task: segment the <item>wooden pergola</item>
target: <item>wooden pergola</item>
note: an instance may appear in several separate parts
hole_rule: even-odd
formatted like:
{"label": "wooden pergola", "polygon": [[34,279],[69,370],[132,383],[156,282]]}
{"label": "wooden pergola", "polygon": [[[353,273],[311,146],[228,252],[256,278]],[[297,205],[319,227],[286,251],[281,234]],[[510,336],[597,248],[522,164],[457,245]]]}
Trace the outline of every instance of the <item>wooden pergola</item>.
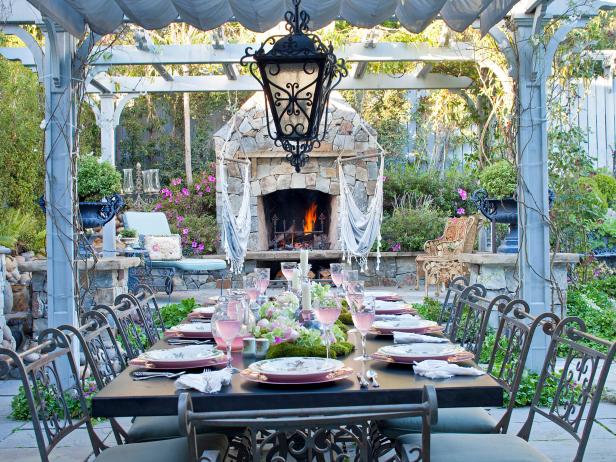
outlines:
{"label": "wooden pergola", "polygon": [[[283,0],[249,2],[201,0],[158,0],[150,2],[118,2],[111,0],[15,0],[1,29],[19,37],[28,48],[3,48],[0,53],[37,71],[45,90],[45,137],[48,279],[49,325],[77,324],[76,295],[77,278],[68,276],[75,273],[76,250],[74,179],[73,165],[76,131],[76,104],[85,93],[90,94],[101,131],[102,153],[106,160],[115,160],[115,131],[123,109],[130,100],[146,93],[203,91],[258,90],[258,84],[251,77],[240,75],[235,68],[247,45],[225,43],[219,36],[213,45],[176,45],[154,46],[144,33],[135,46],[115,46],[102,53],[92,53],[103,34],[110,33],[123,23],[131,22],[147,29],[159,28],[175,21],[184,21],[203,29],[213,29],[228,20],[236,20],[254,30],[267,30],[281,20],[286,8]],[[492,70],[507,90],[516,96],[518,124],[517,147],[520,244],[519,261],[519,296],[528,302],[534,315],[549,310],[552,298],[551,260],[548,209],[548,166],[546,82],[552,71],[553,58],[558,47],[570,31],[582,26],[601,9],[616,7],[616,0],[592,1],[573,9],[566,0],[407,0],[364,1],[346,0],[323,2],[305,0],[305,6],[319,27],[341,17],[360,27],[371,27],[395,15],[410,32],[419,32],[434,20],[444,20],[453,30],[461,31],[472,25],[493,36],[509,67],[504,70],[466,44],[445,44],[437,47],[397,43],[378,43],[368,36],[365,43],[349,44],[335,52],[352,63],[352,71],[339,87],[343,89],[465,89],[471,84],[471,79],[431,73],[431,64],[444,61],[474,61]],[[422,63],[413,74],[396,77],[366,72],[367,63],[413,60]],[[221,64],[225,75],[197,76],[174,76],[164,66],[176,64]],[[150,78],[115,76],[108,73],[110,66],[153,65],[160,76]],[[537,369],[544,360],[546,344],[534,344],[529,359],[529,367]],[[21,25],[38,25],[45,33],[46,45],[43,50]],[[537,38],[544,33],[545,25],[557,18],[564,20],[545,45]],[[114,230],[109,226],[105,230],[106,250],[111,250]],[[213,10],[214,3],[224,6]]]}

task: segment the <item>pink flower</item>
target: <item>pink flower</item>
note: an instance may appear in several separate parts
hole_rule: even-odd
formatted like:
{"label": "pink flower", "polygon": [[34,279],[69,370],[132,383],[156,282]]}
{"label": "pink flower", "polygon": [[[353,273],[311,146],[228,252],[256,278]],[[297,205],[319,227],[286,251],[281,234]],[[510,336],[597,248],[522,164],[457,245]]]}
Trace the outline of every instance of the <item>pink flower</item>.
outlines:
{"label": "pink flower", "polygon": [[468,194],[464,189],[460,188],[459,187],[457,191],[463,201],[467,200]]}
{"label": "pink flower", "polygon": [[202,197],[203,196],[203,192],[199,191],[201,192],[198,192],[198,196]]}
{"label": "pink flower", "polygon": [[394,243],[396,244],[392,245],[391,250],[394,252],[399,252],[401,249],[401,244],[399,243]]}
{"label": "pink flower", "polygon": [[192,246],[193,249],[197,248],[197,242],[195,241],[193,241],[191,246]]}
{"label": "pink flower", "polygon": [[201,185],[198,183],[196,185],[195,183],[195,188],[198,192],[201,188]]}
{"label": "pink flower", "polygon": [[216,177],[211,175],[208,177],[208,181],[210,182],[214,182],[216,181]]}
{"label": "pink flower", "polygon": [[185,187],[181,189],[182,194],[187,197],[190,195],[190,194],[187,188],[186,189]]}
{"label": "pink flower", "polygon": [[183,228],[182,230],[182,234],[184,235],[188,235],[189,231],[189,229],[187,228]]}
{"label": "pink flower", "polygon": [[172,179],[171,183],[173,186],[177,186],[181,184],[182,183],[182,179],[180,178],[175,178],[177,179]]}
{"label": "pink flower", "polygon": [[154,210],[160,210],[162,208],[162,204],[161,203],[157,203],[156,205],[155,203]]}
{"label": "pink flower", "polygon": [[204,250],[204,244],[202,243],[200,243],[197,248],[197,249],[199,252],[203,252]]}
{"label": "pink flower", "polygon": [[183,216],[179,215],[178,215],[176,219],[178,223],[182,222],[186,219]]}
{"label": "pink flower", "polygon": [[457,209],[456,212],[459,215],[464,215],[465,213],[465,209],[461,207]]}
{"label": "pink flower", "polygon": [[211,191],[211,189],[208,185],[205,189],[206,193],[210,193]]}

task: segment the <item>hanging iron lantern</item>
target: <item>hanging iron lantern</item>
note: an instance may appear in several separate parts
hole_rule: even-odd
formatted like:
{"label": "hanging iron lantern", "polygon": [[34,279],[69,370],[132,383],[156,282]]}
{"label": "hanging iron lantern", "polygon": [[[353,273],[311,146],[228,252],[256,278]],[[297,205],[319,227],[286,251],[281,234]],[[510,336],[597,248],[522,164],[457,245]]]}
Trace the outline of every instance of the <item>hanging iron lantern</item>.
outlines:
{"label": "hanging iron lantern", "polygon": [[[270,37],[263,42],[258,50],[254,51],[252,47],[246,48],[246,54],[240,61],[243,66],[248,66],[251,73],[262,86],[266,100],[266,117],[269,136],[273,139],[276,146],[281,146],[287,153],[287,159],[298,173],[308,160],[308,155],[314,148],[319,146],[327,132],[327,107],[331,92],[348,73],[344,61],[335,57],[332,44],[325,45],[317,35],[308,33],[309,14],[299,10],[300,0],[293,0],[294,11],[286,11],[285,18],[289,34]],[[274,134],[270,127],[272,118],[275,128]],[[321,131],[321,122],[325,114],[324,123]],[[252,62],[245,62],[249,58],[253,58]]]}

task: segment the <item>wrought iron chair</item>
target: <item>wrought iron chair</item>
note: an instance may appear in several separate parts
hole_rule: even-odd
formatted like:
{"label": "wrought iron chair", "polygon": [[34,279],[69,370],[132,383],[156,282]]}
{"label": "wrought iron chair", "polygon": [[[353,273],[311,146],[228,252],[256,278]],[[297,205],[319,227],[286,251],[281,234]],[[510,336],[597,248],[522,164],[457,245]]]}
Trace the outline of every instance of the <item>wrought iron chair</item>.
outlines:
{"label": "wrought iron chair", "polygon": [[[503,297],[496,304],[500,316],[486,371],[498,382],[509,395],[509,403],[501,419],[497,421],[484,408],[446,408],[440,410],[438,423],[431,428],[433,433],[506,433],[514,406],[516,397],[523,374],[526,360],[535,332],[541,328],[548,336],[559,321],[558,317],[551,313],[544,313],[536,317],[531,316],[527,302],[517,299],[507,303]],[[379,427],[386,436],[393,438],[410,432],[414,433],[421,432],[421,422],[413,418],[380,421]]]}
{"label": "wrought iron chair", "polygon": [[[58,328],[70,339],[73,335],[79,342],[80,350],[85,358],[85,366],[81,374],[81,382],[85,389],[89,388],[88,379],[93,379],[96,385],[96,389],[100,390],[118,376],[126,367],[127,363],[123,353],[119,347],[113,331],[102,311],[92,310],[81,315],[81,324],[80,328],[70,325],[63,325]],[[111,418],[110,423],[118,445],[126,441],[126,433],[122,427],[115,419]]]}
{"label": "wrought iron chair", "polygon": [[146,318],[138,303],[132,303],[130,299],[124,298],[120,304],[112,306],[104,305],[96,305],[94,309],[102,312],[111,317],[113,325],[117,328],[121,343],[127,354],[129,359],[135,358],[144,352],[158,340],[158,336],[152,330],[149,323]]}
{"label": "wrought iron chair", "polygon": [[[136,462],[167,462],[173,460],[188,460],[188,444],[186,438],[178,438],[170,440],[117,446],[106,448],[94,431],[91,420],[77,366],[72,355],[70,342],[66,335],[57,329],[47,329],[40,334],[36,347],[18,354],[11,350],[0,348],[0,374],[8,372],[11,367],[16,367],[20,374],[25,394],[29,407],[40,456],[42,462],[47,462],[54,448],[73,431],[83,426],[86,427],[96,462],[109,462],[121,460]],[[228,446],[226,437],[219,435],[202,435],[197,438],[200,449],[207,449],[210,461],[222,460],[225,456]],[[22,358],[32,353],[41,353],[41,359],[26,365]],[[80,407],[76,410],[69,407],[69,399],[78,401]]]}
{"label": "wrought iron chair", "polygon": [[266,409],[258,410],[223,412],[194,412],[190,394],[182,393],[179,398],[179,417],[181,425],[189,439],[191,462],[197,462],[195,424],[219,427],[248,428],[237,448],[236,460],[242,462],[268,460],[343,460],[347,455],[344,445],[352,444],[356,447],[355,460],[365,462],[378,460],[383,461],[400,461],[399,455],[392,453],[393,447],[391,441],[380,434],[374,422],[381,419],[411,416],[417,416],[423,423],[424,437],[413,451],[418,461],[430,462],[430,425],[436,422],[438,409],[435,388],[431,385],[425,385],[421,403],[368,406],[353,406],[270,410]]}
{"label": "wrought iron chair", "polygon": [[[577,440],[578,446],[572,461],[581,462],[584,456],[601,396],[608,374],[616,353],[616,343],[598,338],[588,333],[583,321],[576,317],[567,317],[556,326],[551,335],[551,340],[529,412],[527,419],[517,435],[505,434],[479,434],[443,433],[431,435],[431,460],[453,462],[475,460],[501,462],[547,461],[550,460],[527,442],[537,413],[556,425]],[[397,440],[402,452],[409,450],[418,443],[419,435],[407,434]],[[541,397],[550,383],[553,390],[552,403],[549,407],[543,408],[539,405]],[[565,353],[562,369],[556,366],[559,354]]]}
{"label": "wrought iron chair", "polygon": [[448,322],[456,306],[461,295],[468,286],[469,288],[469,280],[464,276],[457,276],[452,280],[447,289],[439,315],[438,322],[441,324]]}
{"label": "wrought iron chair", "polygon": [[147,285],[143,284],[139,284],[132,289],[132,294],[144,312],[147,312],[152,320],[153,326],[161,332],[165,331],[167,326],[164,325],[164,321],[153,289]]}
{"label": "wrought iron chair", "polygon": [[453,343],[458,343],[467,350],[473,353],[478,360],[480,357],[491,314],[494,307],[501,304],[509,303],[511,300],[507,295],[499,295],[492,300],[485,298],[486,290],[483,286],[478,284],[471,286],[461,295],[455,312],[451,319],[447,335]]}

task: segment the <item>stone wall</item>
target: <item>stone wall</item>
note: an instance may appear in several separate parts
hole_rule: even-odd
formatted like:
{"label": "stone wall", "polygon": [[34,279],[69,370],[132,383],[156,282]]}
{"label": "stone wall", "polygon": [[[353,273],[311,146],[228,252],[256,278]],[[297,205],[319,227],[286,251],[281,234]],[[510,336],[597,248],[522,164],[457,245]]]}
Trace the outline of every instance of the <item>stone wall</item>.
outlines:
{"label": "stone wall", "polygon": [[14,350],[16,346],[15,340],[7,324],[6,316],[10,311],[12,304],[12,293],[9,294],[11,288],[7,281],[6,266],[6,257],[10,252],[10,250],[4,247],[0,246],[0,346],[6,348]]}
{"label": "stone wall", "polygon": [[[338,248],[338,197],[340,193],[340,184],[336,160],[338,156],[358,156],[377,153],[376,132],[362,121],[359,115],[336,92],[330,99],[328,132],[321,145],[314,150],[307,164],[297,173],[286,160],[284,151],[269,138],[266,123],[263,95],[257,93],[239,109],[234,128],[230,121],[214,135],[217,156],[223,155],[227,158],[251,157],[251,202],[252,224],[248,250],[253,251],[267,250],[267,218],[263,216],[262,196],[281,190],[294,189],[316,190],[332,195],[332,216],[329,221],[335,225],[330,231],[331,248]],[[345,178],[359,207],[365,208],[375,191],[378,174],[378,158],[350,162],[344,165]],[[228,162],[226,175],[231,204],[235,211],[239,210],[243,188],[242,171],[244,165]],[[217,219],[221,226],[220,195],[220,184],[217,182]],[[230,129],[233,133],[223,154],[222,150]],[[217,167],[220,178],[220,162]]]}

